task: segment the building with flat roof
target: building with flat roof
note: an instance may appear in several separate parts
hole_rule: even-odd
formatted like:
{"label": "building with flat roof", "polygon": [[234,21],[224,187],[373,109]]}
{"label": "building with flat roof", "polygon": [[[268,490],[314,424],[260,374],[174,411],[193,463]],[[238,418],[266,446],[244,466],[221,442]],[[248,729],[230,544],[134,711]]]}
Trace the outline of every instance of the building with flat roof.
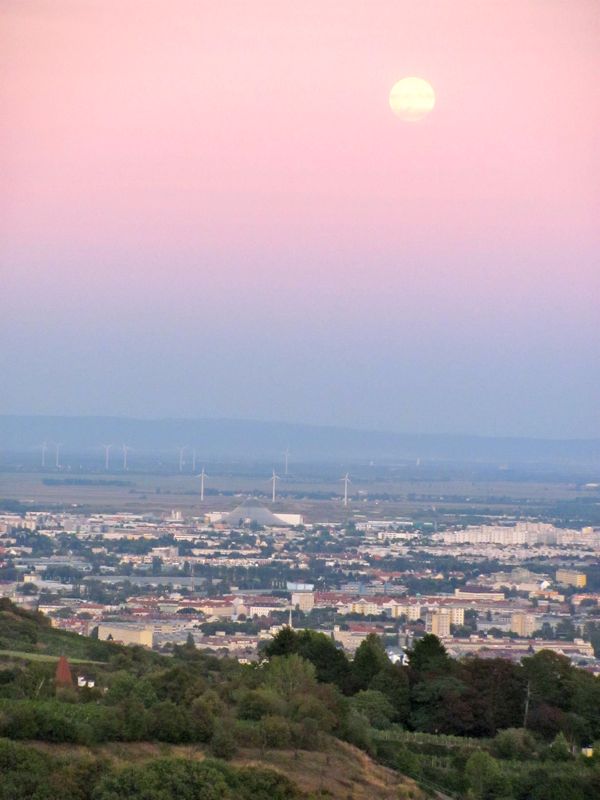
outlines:
{"label": "building with flat roof", "polygon": [[439,610],[427,613],[426,618],[426,632],[441,638],[450,637],[451,613],[449,609],[441,609]]}
{"label": "building with flat roof", "polygon": [[303,612],[308,613],[314,608],[314,593],[306,591],[299,591],[297,592],[293,592],[291,596],[291,603],[292,607],[297,608]]}
{"label": "building with flat roof", "polygon": [[559,569],[556,573],[556,582],[563,585],[573,586],[577,588],[584,588],[587,583],[586,574],[575,570],[563,569]]}
{"label": "building with flat roof", "polygon": [[513,632],[517,633],[519,637],[526,638],[532,636],[537,627],[536,624],[537,621],[534,615],[523,612],[516,612],[511,615],[511,620],[510,627]]}
{"label": "building with flat roof", "polygon": [[153,627],[131,625],[112,623],[104,623],[98,626],[98,638],[102,640],[110,640],[120,644],[131,645],[131,644],[140,645],[152,648],[153,644]]}

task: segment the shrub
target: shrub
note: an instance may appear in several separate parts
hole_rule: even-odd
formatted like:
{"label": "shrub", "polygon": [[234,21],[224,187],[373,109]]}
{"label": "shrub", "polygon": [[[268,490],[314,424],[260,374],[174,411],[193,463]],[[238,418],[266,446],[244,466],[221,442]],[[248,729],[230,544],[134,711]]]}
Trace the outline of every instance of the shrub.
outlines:
{"label": "shrub", "polygon": [[237,753],[237,746],[234,734],[234,730],[232,724],[228,721],[221,721],[216,726],[210,743],[212,755],[226,760],[230,759]]}
{"label": "shrub", "polygon": [[289,747],[291,740],[291,732],[289,722],[280,716],[265,716],[261,722],[260,729],[263,741],[265,746],[273,748],[279,748],[283,749]]}

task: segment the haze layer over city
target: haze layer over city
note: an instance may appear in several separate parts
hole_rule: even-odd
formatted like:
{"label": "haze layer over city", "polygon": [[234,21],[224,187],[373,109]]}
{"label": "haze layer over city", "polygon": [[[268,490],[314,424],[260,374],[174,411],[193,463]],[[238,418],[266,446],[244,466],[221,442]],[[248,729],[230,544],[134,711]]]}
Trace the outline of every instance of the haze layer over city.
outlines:
{"label": "haze layer over city", "polygon": [[593,0],[379,0],[215,2],[211,0],[6,0],[0,4],[0,306],[0,800],[399,800],[596,800],[600,791],[600,500],[599,239],[600,15]]}

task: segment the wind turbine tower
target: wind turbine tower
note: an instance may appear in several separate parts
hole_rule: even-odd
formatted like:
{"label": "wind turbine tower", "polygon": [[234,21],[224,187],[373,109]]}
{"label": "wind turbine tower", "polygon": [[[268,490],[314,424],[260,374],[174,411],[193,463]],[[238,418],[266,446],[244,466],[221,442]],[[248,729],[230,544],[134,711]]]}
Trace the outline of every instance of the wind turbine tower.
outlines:
{"label": "wind turbine tower", "polygon": [[196,465],[196,448],[192,448],[192,472],[195,473]]}
{"label": "wind turbine tower", "polygon": [[60,449],[62,445],[61,443],[55,443],[55,466],[57,469],[60,468]]}
{"label": "wind turbine tower", "polygon": [[112,447],[112,445],[110,444],[107,444],[103,445],[103,446],[105,454],[104,463],[104,465],[105,471],[109,472],[110,462],[110,451]]}
{"label": "wind turbine tower", "polygon": [[287,476],[289,473],[288,466],[289,468],[289,456],[290,454],[289,445],[286,449],[283,454],[284,456],[284,474]]}
{"label": "wind turbine tower", "polygon": [[131,448],[125,444],[122,445],[123,459],[123,471],[127,471],[128,469],[128,452],[129,452]]}
{"label": "wind turbine tower", "polygon": [[201,473],[196,477],[200,477],[200,501],[203,502],[204,500],[204,495],[205,479],[207,475],[203,466]]}
{"label": "wind turbine tower", "polygon": [[276,499],[276,484],[279,479],[280,481],[279,475],[278,477],[273,469],[273,471],[271,480],[272,486],[272,503],[275,503]]}
{"label": "wind turbine tower", "polygon": [[41,464],[42,468],[46,468],[46,461],[47,443],[44,441],[41,446]]}
{"label": "wind turbine tower", "polygon": [[348,486],[351,481],[350,480],[349,473],[346,473],[344,477],[341,479],[344,483],[344,494],[343,503],[346,508],[348,504]]}

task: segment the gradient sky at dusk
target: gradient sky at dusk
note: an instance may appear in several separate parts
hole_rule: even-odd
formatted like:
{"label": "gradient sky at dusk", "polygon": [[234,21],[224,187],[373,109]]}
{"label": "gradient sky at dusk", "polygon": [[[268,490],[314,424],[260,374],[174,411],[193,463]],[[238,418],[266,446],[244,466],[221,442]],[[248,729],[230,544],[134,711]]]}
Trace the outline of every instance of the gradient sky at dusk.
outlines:
{"label": "gradient sky at dusk", "polygon": [[[596,0],[378,0],[271,0],[0,0],[0,413],[96,414],[277,419],[417,432],[452,432],[559,437],[600,436],[600,7]],[[436,109],[420,123],[404,123],[390,112],[387,95],[395,81],[410,74],[426,78],[436,90]]]}

